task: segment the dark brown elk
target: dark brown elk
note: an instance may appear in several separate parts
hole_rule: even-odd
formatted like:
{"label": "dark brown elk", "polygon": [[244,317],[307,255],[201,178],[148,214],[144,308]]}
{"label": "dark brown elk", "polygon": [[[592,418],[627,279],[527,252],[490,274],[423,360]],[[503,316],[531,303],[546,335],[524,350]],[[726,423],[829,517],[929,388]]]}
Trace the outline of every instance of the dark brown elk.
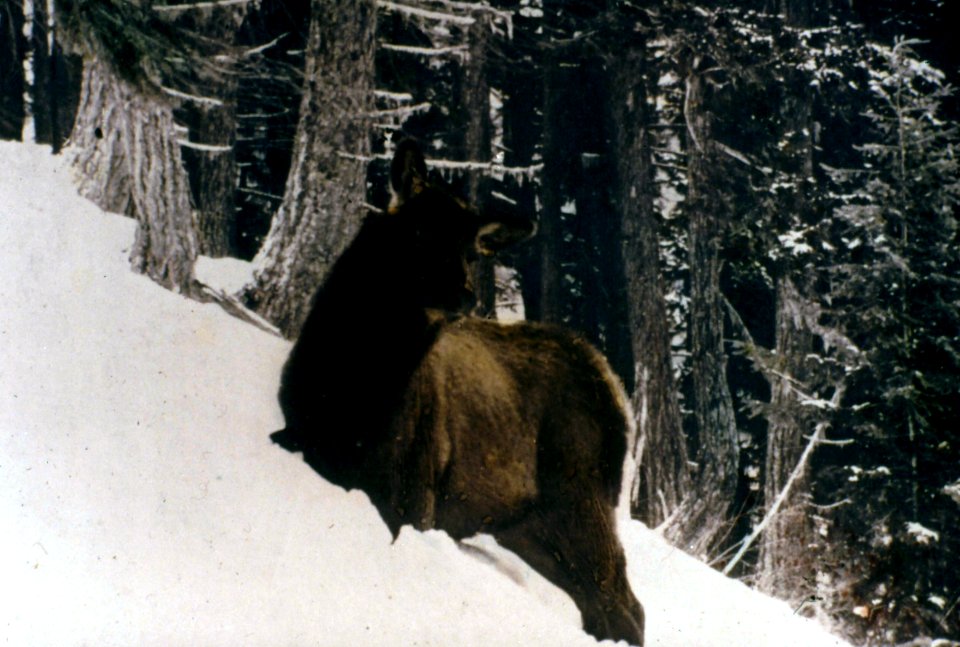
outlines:
{"label": "dark brown elk", "polygon": [[458,540],[484,531],[570,595],[581,612],[585,630],[596,637],[642,645],[644,616],[627,580],[623,550],[616,535],[615,516],[629,431],[623,390],[604,358],[585,341],[562,329],[529,323],[505,325],[460,314],[473,303],[469,264],[477,252],[487,254],[533,233],[530,222],[483,217],[452,196],[446,188],[427,179],[424,160],[415,143],[400,144],[390,173],[395,199],[388,213],[370,214],[317,293],[311,312],[282,372],[279,400],[288,426],[274,438],[289,450],[302,450],[306,461],[332,483],[366,492],[395,536],[403,525],[441,529]]}

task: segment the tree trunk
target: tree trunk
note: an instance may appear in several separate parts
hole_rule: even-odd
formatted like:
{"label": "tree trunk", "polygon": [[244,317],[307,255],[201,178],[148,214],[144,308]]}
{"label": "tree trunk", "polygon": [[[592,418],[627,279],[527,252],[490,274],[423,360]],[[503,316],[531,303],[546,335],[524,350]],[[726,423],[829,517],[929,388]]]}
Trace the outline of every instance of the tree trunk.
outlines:
{"label": "tree trunk", "polygon": [[0,0],[0,139],[13,140],[21,140],[25,115],[24,97],[25,83],[23,67],[26,49],[23,28],[25,20],[22,0]]}
{"label": "tree trunk", "polygon": [[[186,147],[181,151],[191,184],[193,200],[196,207],[200,253],[213,257],[235,255],[238,250],[235,194],[238,182],[235,145],[236,141],[236,71],[229,63],[218,80],[206,93],[219,102],[189,102],[178,115],[189,128],[191,147]],[[245,5],[214,8],[207,13],[191,11],[187,15],[192,21],[187,26],[224,47],[233,46],[247,10]]]}
{"label": "tree trunk", "polygon": [[235,232],[235,193],[237,186],[237,171],[234,147],[236,126],[234,104],[227,98],[221,106],[192,106],[186,120],[189,124],[190,142],[200,147],[185,147],[182,152],[188,174],[197,211],[199,252],[212,258],[233,255]]}
{"label": "tree trunk", "polygon": [[[806,322],[804,301],[793,282],[787,276],[777,280],[776,374],[773,379],[765,467],[764,498],[769,506],[783,490],[808,442],[806,436],[813,433],[814,424],[806,413],[810,408],[801,406],[799,392],[806,390],[808,356],[814,351],[814,337]],[[765,592],[797,604],[812,596],[816,572],[816,554],[811,548],[815,538],[808,507],[810,492],[809,468],[805,466],[799,477],[795,479],[778,513],[771,521],[761,537],[758,587]]]}
{"label": "tree trunk", "polygon": [[76,110],[79,84],[76,77],[76,62],[65,56],[59,44],[53,22],[54,16],[49,13],[47,0],[37,0],[33,5],[32,38],[32,71],[31,100],[35,139],[39,143],[50,144],[53,152],[58,154],[71,128]]}
{"label": "tree trunk", "polygon": [[571,87],[568,69],[560,65],[560,56],[554,52],[550,52],[544,67],[543,150],[543,169],[541,177],[541,195],[542,205],[537,240],[540,264],[539,315],[541,321],[555,323],[563,321],[561,282],[563,277],[561,206],[563,202],[563,166],[569,158],[570,135],[563,119],[564,112],[567,108],[565,99]]}
{"label": "tree trunk", "polygon": [[[776,373],[772,379],[765,465],[764,499],[768,508],[784,488],[802,453],[815,426],[808,408],[800,405],[801,392],[810,390],[809,356],[815,352],[815,336],[811,328],[809,306],[797,286],[805,287],[810,283],[806,268],[784,263],[776,282]],[[760,589],[798,605],[814,593],[816,570],[815,533],[809,511],[811,485],[808,466],[804,468],[799,477],[793,483],[777,514],[762,535],[757,581]],[[793,189],[779,191],[780,199],[773,220],[778,228],[786,231],[799,229],[812,219],[809,195],[814,183],[813,166],[812,111],[807,74],[796,70],[786,81],[784,102],[780,109],[784,130],[783,169]],[[815,12],[812,0],[781,0],[781,10],[787,25],[799,28],[811,26]]]}
{"label": "tree trunk", "polygon": [[686,449],[671,362],[668,325],[659,260],[658,222],[653,210],[651,160],[646,128],[644,50],[634,47],[625,52],[618,52],[610,63],[613,68],[610,102],[614,132],[612,155],[617,161],[618,207],[623,239],[623,254],[634,362],[636,370],[633,400],[637,423],[637,444],[633,450],[638,468],[631,495],[631,513],[651,526],[659,525],[678,508],[690,487]]}
{"label": "tree trunk", "polygon": [[311,296],[331,266],[356,234],[365,211],[366,185],[366,159],[370,151],[370,117],[373,107],[376,6],[371,0],[313,0],[304,89],[291,169],[284,199],[257,259],[254,284],[247,289],[247,298],[260,314],[277,325],[288,338],[296,336],[309,310]]}
{"label": "tree trunk", "polygon": [[[502,80],[504,96],[503,116],[504,138],[504,162],[506,166],[527,167],[532,164],[540,142],[541,125],[539,108],[543,105],[541,94],[543,89],[542,78],[532,64],[513,64],[504,66]],[[520,276],[520,285],[526,319],[541,321],[541,272],[537,241],[518,247],[512,252],[515,264]],[[513,180],[507,177],[508,194],[516,200],[518,213],[537,217],[537,191],[532,178],[524,177]],[[539,233],[533,241],[539,239]]]}
{"label": "tree trunk", "polygon": [[697,470],[692,493],[670,521],[665,533],[670,540],[696,556],[707,556],[717,549],[730,529],[729,510],[736,494],[739,455],[737,431],[732,400],[726,377],[726,356],[723,346],[723,304],[720,289],[720,268],[719,249],[728,209],[722,198],[722,161],[712,138],[711,116],[705,103],[705,81],[696,59],[687,74],[685,111],[688,131],[688,196],[685,204],[689,218],[690,275],[691,288],[690,315],[691,372],[693,387],[693,408],[697,437]]}
{"label": "tree trunk", "polygon": [[[462,87],[462,100],[467,118],[464,140],[465,159],[469,161],[486,162],[490,160],[491,148],[491,135],[489,89],[487,78],[486,61],[490,35],[489,13],[477,12],[472,16],[475,21],[470,27],[467,35],[469,48],[464,73],[464,81]],[[478,302],[476,315],[495,318],[496,288],[494,278],[494,263],[492,259],[483,255],[475,262],[474,283]],[[481,186],[481,171],[468,171],[468,198],[470,203],[483,210]]]}
{"label": "tree trunk", "polygon": [[608,253],[621,245],[620,221],[612,214],[613,191],[609,179],[615,172],[607,135],[611,126],[605,122],[609,92],[608,73],[603,61],[592,48],[575,45],[556,46],[544,72],[544,129],[541,220],[538,235],[541,251],[541,320],[561,323],[581,333],[604,352],[628,389],[632,388],[634,370],[629,330],[625,324],[628,309],[621,255]]}
{"label": "tree trunk", "polygon": [[32,53],[33,57],[32,64],[33,77],[31,87],[31,102],[36,143],[53,144],[53,121],[51,113],[53,106],[51,94],[51,54],[47,35],[52,36],[48,28],[49,19],[46,0],[38,0],[33,3],[33,15],[31,37]]}
{"label": "tree trunk", "polygon": [[136,271],[143,273],[167,288],[186,294],[195,294],[193,267],[197,251],[197,244],[188,186],[175,133],[171,108],[157,96],[143,92],[115,75],[102,63],[95,59],[88,59],[85,65],[79,110],[72,136],[72,164],[78,170],[80,193],[105,210],[133,215],[138,221],[136,239],[131,252],[131,264]]}

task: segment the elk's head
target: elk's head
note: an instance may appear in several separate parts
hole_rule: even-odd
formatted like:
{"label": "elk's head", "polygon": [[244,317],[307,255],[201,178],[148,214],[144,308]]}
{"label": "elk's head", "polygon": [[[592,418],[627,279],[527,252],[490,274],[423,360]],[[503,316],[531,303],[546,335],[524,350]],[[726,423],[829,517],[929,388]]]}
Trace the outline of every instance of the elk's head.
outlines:
{"label": "elk's head", "polygon": [[454,195],[440,179],[428,178],[423,156],[417,144],[409,139],[398,145],[391,167],[391,191],[390,218],[396,219],[397,245],[404,250],[403,256],[413,274],[407,278],[413,281],[422,307],[464,312],[475,306],[474,269],[479,255],[489,256],[513,243],[531,236],[536,229],[533,221],[503,214],[484,215]]}

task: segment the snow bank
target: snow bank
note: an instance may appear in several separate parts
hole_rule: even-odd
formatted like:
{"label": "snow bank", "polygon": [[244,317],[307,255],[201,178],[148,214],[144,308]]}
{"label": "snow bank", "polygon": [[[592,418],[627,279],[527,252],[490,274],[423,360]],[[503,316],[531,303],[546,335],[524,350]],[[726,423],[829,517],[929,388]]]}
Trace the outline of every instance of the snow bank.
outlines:
{"label": "snow bank", "polygon": [[[127,253],[135,229],[131,220],[102,212],[76,195],[62,161],[40,147],[0,142],[4,168],[0,181],[0,543],[0,643],[14,645],[272,646],[277,645],[595,645],[580,629],[578,612],[568,598],[488,538],[478,538],[467,551],[440,532],[419,533],[405,528],[395,544],[364,494],[346,492],[322,480],[298,458],[271,445],[267,434],[283,425],[273,394],[288,344],[231,318],[215,306],[198,304],[164,290],[128,270]],[[638,523],[622,526],[632,581],[648,613],[648,645],[679,647],[839,646],[844,644],[780,604],[718,574],[666,544]],[[242,274],[244,266],[223,264],[211,271],[220,277]]]}

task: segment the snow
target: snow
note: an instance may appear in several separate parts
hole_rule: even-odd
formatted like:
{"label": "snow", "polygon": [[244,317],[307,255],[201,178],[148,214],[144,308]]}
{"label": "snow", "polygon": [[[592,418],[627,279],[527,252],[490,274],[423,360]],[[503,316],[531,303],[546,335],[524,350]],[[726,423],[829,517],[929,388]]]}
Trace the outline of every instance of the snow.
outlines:
{"label": "snow", "polygon": [[236,294],[253,280],[253,262],[228,257],[222,258],[214,258],[203,256],[198,256],[195,266],[195,275],[198,280],[206,285],[220,290],[226,294]]}
{"label": "snow", "polygon": [[[327,484],[297,457],[272,446],[267,435],[283,425],[273,394],[288,343],[228,316],[216,306],[188,301],[129,271],[127,257],[135,223],[121,216],[104,213],[77,196],[62,160],[41,147],[0,142],[5,167],[0,186],[0,465],[0,643],[10,645],[272,646],[277,645],[592,645],[569,598],[486,537],[463,549],[441,532],[403,531],[395,543],[365,495]],[[648,613],[648,645],[678,647],[778,646],[821,647],[846,645],[784,605],[725,577],[669,545],[638,522],[621,521],[621,535],[627,550],[631,580]]]}
{"label": "snow", "polygon": [[939,542],[940,536],[939,532],[930,529],[917,522],[907,522],[905,525],[906,532],[919,544],[924,545]]}

